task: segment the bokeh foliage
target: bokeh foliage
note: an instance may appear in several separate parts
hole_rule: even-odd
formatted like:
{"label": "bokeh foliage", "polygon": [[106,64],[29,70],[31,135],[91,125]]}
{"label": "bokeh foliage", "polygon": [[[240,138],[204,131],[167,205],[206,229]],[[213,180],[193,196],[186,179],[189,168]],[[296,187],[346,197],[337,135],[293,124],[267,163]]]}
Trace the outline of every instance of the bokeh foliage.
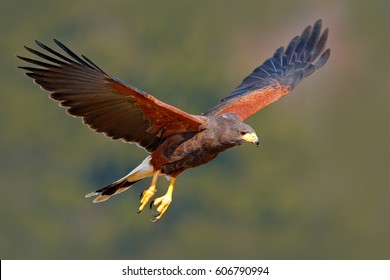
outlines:
{"label": "bokeh foliage", "polygon": [[[389,1],[306,1],[189,1],[175,0],[153,1],[92,1],[4,0],[0,13],[0,61],[0,139],[1,143],[0,170],[0,258],[5,259],[385,259],[390,258],[389,121],[390,83],[388,66],[390,62]],[[77,52],[85,54],[107,72],[154,95],[162,100],[192,113],[205,111],[238,84],[245,75],[317,18],[323,18],[325,25],[331,28],[329,45],[332,49],[331,58],[325,67],[299,85],[293,93],[248,120],[260,135],[261,149],[248,145],[226,152],[212,163],[183,173],[178,179],[173,204],[159,224],[149,223],[148,211],[136,215],[139,193],[149,184],[148,179],[105,203],[95,205],[84,198],[85,194],[123,176],[147,155],[137,147],[108,139],[89,130],[76,119],[70,117],[15,67],[24,64],[15,58],[16,54],[26,55],[23,45],[33,45],[34,38],[53,46],[51,40],[54,36]],[[161,179],[159,195],[164,193],[167,183]]]}

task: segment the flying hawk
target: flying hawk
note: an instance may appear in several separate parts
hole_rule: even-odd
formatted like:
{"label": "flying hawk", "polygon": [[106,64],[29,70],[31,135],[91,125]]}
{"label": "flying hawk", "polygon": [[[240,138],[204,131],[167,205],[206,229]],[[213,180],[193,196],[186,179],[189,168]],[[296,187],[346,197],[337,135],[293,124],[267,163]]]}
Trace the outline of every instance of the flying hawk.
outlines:
{"label": "flying hawk", "polygon": [[[185,170],[207,163],[225,150],[247,142],[259,145],[259,140],[253,128],[243,122],[248,117],[287,94],[305,77],[311,74],[324,65],[330,56],[330,49],[325,50],[328,33],[328,28],[321,32],[322,21],[318,20],[311,26],[306,27],[300,36],[294,37],[287,46],[278,48],[272,57],[259,66],[219,103],[201,115],[193,115],[160,101],[154,97],[109,75],[83,55],[79,56],[54,38],[55,43],[63,52],[58,52],[38,41],[35,43],[45,51],[24,47],[40,60],[19,56],[20,59],[39,67],[20,67],[43,89],[49,92],[52,99],[59,101],[61,106],[68,107],[67,112],[71,115],[82,118],[84,123],[97,132],[102,132],[113,139],[121,139],[125,142],[134,143],[146,150],[149,154],[144,161],[127,175],[107,186],[86,195],[86,197],[96,196],[93,202],[101,202],[124,191],[140,180],[152,176],[151,186],[141,193],[139,212],[150,202],[150,209],[155,206],[156,210],[152,212],[155,221],[159,220],[167,210],[172,200],[172,195],[177,176]],[[156,185],[159,175],[166,175],[170,181],[166,194],[151,201],[156,192]]]}

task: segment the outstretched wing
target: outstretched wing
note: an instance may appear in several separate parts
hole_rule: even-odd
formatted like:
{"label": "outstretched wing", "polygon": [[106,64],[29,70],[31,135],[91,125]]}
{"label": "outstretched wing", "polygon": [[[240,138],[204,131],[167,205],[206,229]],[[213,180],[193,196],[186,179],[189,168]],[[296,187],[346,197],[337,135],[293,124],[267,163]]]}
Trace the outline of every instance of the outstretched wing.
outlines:
{"label": "outstretched wing", "polygon": [[18,56],[20,59],[40,67],[18,67],[27,71],[26,75],[34,79],[36,83],[49,92],[52,99],[59,101],[61,106],[69,107],[68,113],[74,116],[82,117],[84,122],[97,132],[102,132],[114,139],[121,139],[127,142],[135,143],[151,152],[168,136],[181,133],[199,131],[202,127],[203,122],[201,117],[194,116],[162,102],[150,95],[110,76],[103,71],[85,56],[79,57],[58,41],[54,39],[54,41],[67,55],[59,53],[36,40],[37,45],[46,51],[46,54],[25,46],[28,51],[40,58],[39,60]]}
{"label": "outstretched wing", "polygon": [[282,47],[276,50],[275,54],[258,67],[247,77],[242,82],[239,86],[235,89],[218,104],[203,115],[220,115],[226,113],[235,113],[242,121],[249,117],[258,111],[287,94],[304,78],[308,76],[321,67],[327,62],[330,54],[330,49],[324,51],[328,35],[328,28],[321,34],[322,21],[318,19],[313,26],[309,26],[302,32],[301,36],[297,36],[291,40],[286,49]]}

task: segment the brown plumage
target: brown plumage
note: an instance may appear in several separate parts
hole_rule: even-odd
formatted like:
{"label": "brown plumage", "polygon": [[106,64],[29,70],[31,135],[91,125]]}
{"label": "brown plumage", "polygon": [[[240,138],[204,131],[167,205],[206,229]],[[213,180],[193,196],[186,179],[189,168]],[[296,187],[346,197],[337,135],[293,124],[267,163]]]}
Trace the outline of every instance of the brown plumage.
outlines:
{"label": "brown plumage", "polygon": [[248,142],[259,144],[255,131],[243,121],[256,112],[287,94],[296,86],[299,81],[324,65],[330,54],[330,49],[324,51],[328,33],[327,29],[321,34],[321,19],[312,26],[308,26],[301,35],[292,39],[287,48],[279,48],[274,55],[257,68],[235,89],[218,104],[202,115],[192,115],[158,100],[154,97],[107,74],[85,56],[78,56],[54,38],[55,43],[64,51],[65,55],[58,52],[37,41],[37,45],[46,52],[38,51],[28,47],[24,48],[42,60],[18,56],[21,59],[39,67],[19,67],[27,71],[26,74],[45,90],[49,92],[52,99],[59,101],[62,106],[68,107],[68,113],[74,116],[81,117],[85,123],[97,132],[102,132],[113,139],[121,139],[126,142],[135,143],[151,154],[136,168],[126,176],[110,185],[91,193],[86,196],[97,196],[93,202],[105,201],[113,195],[122,192],[138,181],[146,177],[153,177],[151,186],[141,194],[140,212],[156,192],[156,183],[159,175],[168,175],[171,179],[167,194],[150,203],[156,206],[155,221],[159,220],[167,209],[171,201],[175,179],[184,170],[204,164],[215,158],[218,154],[229,148]]}

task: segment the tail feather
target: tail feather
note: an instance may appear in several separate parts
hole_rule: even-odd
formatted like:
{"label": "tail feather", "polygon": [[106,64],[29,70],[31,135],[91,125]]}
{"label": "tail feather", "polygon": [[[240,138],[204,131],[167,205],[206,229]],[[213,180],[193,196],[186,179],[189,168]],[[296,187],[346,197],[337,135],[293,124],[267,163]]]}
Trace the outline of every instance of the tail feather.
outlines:
{"label": "tail feather", "polygon": [[85,196],[87,198],[97,196],[93,202],[95,203],[102,202],[108,200],[112,196],[120,193],[128,189],[134,184],[144,178],[147,177],[153,176],[154,170],[150,163],[150,156],[148,156],[141,164],[124,177],[115,182],[107,186],[95,191],[90,193]]}
{"label": "tail feather", "polygon": [[125,180],[118,181],[100,189],[90,193],[85,196],[87,198],[94,196],[98,196],[92,201],[95,203],[102,202],[107,200],[112,196],[120,193],[126,190],[132,186],[134,184],[140,180],[133,181],[131,182],[125,179]]}

